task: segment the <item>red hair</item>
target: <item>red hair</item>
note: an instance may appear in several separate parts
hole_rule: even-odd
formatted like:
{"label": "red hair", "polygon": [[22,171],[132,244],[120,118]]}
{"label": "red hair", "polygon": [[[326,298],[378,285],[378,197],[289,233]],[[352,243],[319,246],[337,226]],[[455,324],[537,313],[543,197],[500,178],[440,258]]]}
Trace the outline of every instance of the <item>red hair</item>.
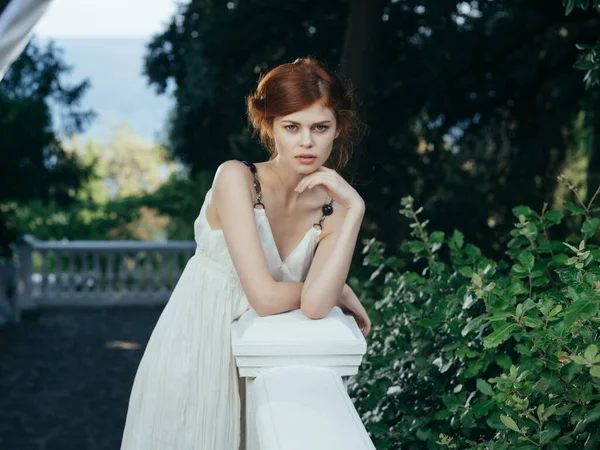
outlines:
{"label": "red hair", "polygon": [[348,163],[351,157],[354,144],[359,132],[359,122],[355,109],[353,96],[350,89],[346,88],[338,76],[325,68],[323,64],[311,58],[300,58],[291,63],[279,65],[260,78],[256,91],[247,97],[247,111],[249,121],[262,143],[271,154],[271,159],[276,156],[276,150],[270,134],[274,118],[287,115],[306,108],[319,101],[333,112],[336,119],[339,134],[334,143],[332,152],[326,164],[340,172]]}

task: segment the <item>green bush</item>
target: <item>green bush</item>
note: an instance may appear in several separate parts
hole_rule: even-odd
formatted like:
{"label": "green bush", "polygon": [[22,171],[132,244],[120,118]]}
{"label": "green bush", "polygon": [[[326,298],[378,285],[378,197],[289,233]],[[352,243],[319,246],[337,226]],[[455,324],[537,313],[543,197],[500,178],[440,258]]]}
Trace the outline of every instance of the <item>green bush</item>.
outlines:
{"label": "green bush", "polygon": [[[350,381],[349,391],[378,449],[596,449],[600,449],[600,355],[598,351],[600,328],[600,248],[588,241],[595,235],[600,219],[593,216],[600,208],[592,208],[593,198],[589,205],[565,202],[565,207],[581,224],[581,234],[567,243],[552,239],[550,229],[564,220],[562,211],[544,209],[538,214],[525,205],[513,209],[516,220],[504,261],[494,261],[485,257],[477,247],[464,242],[463,233],[455,230],[450,237],[439,231],[430,232],[408,196],[400,212],[411,219],[412,237],[403,247],[412,257],[412,264],[424,268],[418,272],[397,270],[405,262],[401,258],[385,256],[384,244],[373,239],[364,243],[365,264],[376,268],[367,285],[371,290],[375,319],[368,350],[359,374]],[[380,289],[376,295],[370,287],[373,281],[379,281]]]}

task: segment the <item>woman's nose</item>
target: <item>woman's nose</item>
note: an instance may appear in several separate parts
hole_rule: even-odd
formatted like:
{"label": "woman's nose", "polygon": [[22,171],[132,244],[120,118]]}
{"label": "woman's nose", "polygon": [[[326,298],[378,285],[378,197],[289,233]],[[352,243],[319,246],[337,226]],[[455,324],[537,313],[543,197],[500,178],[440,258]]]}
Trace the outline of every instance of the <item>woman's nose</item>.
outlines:
{"label": "woman's nose", "polygon": [[302,146],[308,148],[312,147],[313,144],[312,139],[312,134],[309,129],[302,132]]}

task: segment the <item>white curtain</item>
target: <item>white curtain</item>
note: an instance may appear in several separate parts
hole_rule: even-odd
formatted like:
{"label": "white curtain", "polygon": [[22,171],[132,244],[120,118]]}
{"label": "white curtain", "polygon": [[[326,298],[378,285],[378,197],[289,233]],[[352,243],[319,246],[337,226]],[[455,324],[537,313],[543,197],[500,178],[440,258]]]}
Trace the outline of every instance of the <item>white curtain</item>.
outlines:
{"label": "white curtain", "polygon": [[8,4],[0,15],[0,82],[13,61],[18,57],[25,47],[30,38],[34,26],[43,15],[53,0],[10,0]]}

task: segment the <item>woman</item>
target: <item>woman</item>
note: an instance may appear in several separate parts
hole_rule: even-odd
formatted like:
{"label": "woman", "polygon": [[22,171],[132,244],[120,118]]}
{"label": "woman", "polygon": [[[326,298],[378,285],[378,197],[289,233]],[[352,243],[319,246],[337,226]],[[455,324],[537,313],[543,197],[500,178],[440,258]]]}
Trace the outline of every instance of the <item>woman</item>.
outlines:
{"label": "woman", "polygon": [[300,308],[310,319],[324,318],[336,304],[354,314],[364,335],[369,333],[370,321],[359,300],[345,283],[365,209],[363,199],[335,170],[325,167],[326,162],[340,170],[349,159],[356,119],[351,96],[336,76],[311,59],[301,59],[276,67],[261,80],[256,91],[247,98],[249,120],[272,157],[268,161],[256,164],[231,160],[220,165],[194,225],[197,250],[187,264],[151,336],[139,366],[132,389],[121,450],[237,450],[240,442],[240,406],[237,369],[231,351],[230,324],[251,307],[260,316],[276,314]]}

